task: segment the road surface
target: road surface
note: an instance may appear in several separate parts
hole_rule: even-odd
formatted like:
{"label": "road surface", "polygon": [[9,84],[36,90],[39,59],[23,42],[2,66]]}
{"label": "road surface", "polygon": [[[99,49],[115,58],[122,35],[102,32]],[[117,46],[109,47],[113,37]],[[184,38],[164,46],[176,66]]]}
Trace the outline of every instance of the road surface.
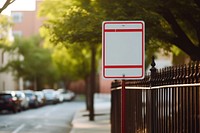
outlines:
{"label": "road surface", "polygon": [[10,113],[0,113],[0,133],[69,133],[71,129],[71,122],[76,111],[84,108],[84,102],[75,100],[75,101],[61,103],[53,105],[49,105],[42,107],[34,109],[31,109],[14,114]]}

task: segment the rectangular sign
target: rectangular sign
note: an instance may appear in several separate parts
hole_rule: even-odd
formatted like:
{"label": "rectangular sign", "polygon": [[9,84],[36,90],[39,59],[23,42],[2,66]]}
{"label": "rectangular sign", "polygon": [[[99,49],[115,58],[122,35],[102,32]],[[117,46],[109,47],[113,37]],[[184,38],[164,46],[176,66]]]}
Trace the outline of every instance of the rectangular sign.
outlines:
{"label": "rectangular sign", "polygon": [[102,25],[102,70],[103,76],[104,78],[117,79],[140,79],[144,78],[144,71],[145,64],[144,66],[145,56],[145,39],[144,34],[145,36],[144,30],[145,32],[144,22],[142,21],[105,21]]}

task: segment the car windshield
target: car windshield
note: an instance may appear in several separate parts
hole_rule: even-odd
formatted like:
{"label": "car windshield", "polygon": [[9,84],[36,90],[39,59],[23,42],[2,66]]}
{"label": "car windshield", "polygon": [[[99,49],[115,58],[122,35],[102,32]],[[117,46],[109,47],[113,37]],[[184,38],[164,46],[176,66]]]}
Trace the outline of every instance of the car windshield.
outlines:
{"label": "car windshield", "polygon": [[7,99],[13,97],[9,94],[0,94],[0,99]]}
{"label": "car windshield", "polygon": [[43,94],[39,93],[37,93],[35,94],[39,97],[43,97]]}
{"label": "car windshield", "polygon": [[22,95],[20,94],[16,94],[17,97],[22,98]]}
{"label": "car windshield", "polygon": [[55,94],[52,92],[45,92],[44,95],[47,96],[53,96]]}
{"label": "car windshield", "polygon": [[32,93],[25,93],[25,96],[30,97],[34,96],[33,95]]}

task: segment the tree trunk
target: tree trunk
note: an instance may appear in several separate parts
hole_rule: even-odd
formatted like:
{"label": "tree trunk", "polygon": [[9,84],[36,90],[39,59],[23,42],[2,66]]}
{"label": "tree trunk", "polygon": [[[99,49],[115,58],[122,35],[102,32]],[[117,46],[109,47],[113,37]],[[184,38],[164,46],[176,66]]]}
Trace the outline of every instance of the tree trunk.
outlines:
{"label": "tree trunk", "polygon": [[168,23],[171,27],[173,31],[177,36],[177,37],[172,40],[171,39],[171,43],[175,45],[187,54],[189,55],[192,60],[200,60],[200,53],[199,55],[200,47],[198,46],[197,46],[194,44],[192,42],[182,29],[178,23],[174,16],[169,9],[166,9],[163,7],[159,9],[158,13],[162,15],[160,16],[164,16],[163,17]]}
{"label": "tree trunk", "polygon": [[94,43],[92,46],[91,44],[91,55],[92,53],[91,58],[91,76],[90,85],[91,83],[90,92],[90,110],[89,119],[90,121],[94,121],[94,97],[95,83],[96,79],[95,68],[96,60],[95,62],[96,51]]}
{"label": "tree trunk", "polygon": [[2,7],[1,9],[0,7],[0,13],[7,8],[10,4],[14,2],[16,0],[10,1],[12,0],[6,0],[6,1]]}
{"label": "tree trunk", "polygon": [[62,80],[64,81],[64,86],[66,90],[68,90],[70,86],[70,81],[69,81],[66,79]]}
{"label": "tree trunk", "polygon": [[85,80],[85,100],[86,106],[86,110],[89,110],[90,109],[89,102],[89,89],[90,85],[89,87],[89,80],[87,76],[84,80]]}
{"label": "tree trunk", "polygon": [[190,56],[191,60],[196,61],[196,60],[200,60],[200,53],[199,50],[200,52],[200,47],[190,44],[192,45],[188,46],[186,42],[182,41],[182,39],[177,39],[179,38],[175,39],[172,43],[176,45],[178,47],[188,55]]}

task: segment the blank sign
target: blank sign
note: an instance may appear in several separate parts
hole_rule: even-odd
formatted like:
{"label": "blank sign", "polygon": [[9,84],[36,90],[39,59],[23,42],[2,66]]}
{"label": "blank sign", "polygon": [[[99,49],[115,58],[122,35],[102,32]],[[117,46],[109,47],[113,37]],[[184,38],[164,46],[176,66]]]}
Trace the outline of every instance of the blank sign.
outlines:
{"label": "blank sign", "polygon": [[103,76],[104,78],[121,79],[142,79],[144,76],[144,26],[144,22],[142,21],[104,21],[102,25],[102,52]]}

